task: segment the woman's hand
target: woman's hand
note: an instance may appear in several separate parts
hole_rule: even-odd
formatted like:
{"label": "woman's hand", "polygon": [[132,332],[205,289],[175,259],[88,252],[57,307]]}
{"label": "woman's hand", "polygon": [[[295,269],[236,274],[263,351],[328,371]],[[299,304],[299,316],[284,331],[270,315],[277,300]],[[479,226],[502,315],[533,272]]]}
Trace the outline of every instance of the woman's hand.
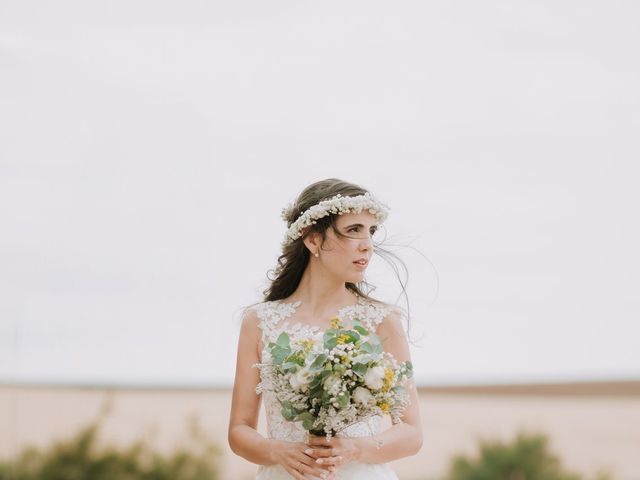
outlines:
{"label": "woman's hand", "polygon": [[316,463],[316,459],[304,452],[309,448],[307,444],[298,442],[276,441],[273,448],[273,458],[275,462],[279,464],[296,480],[305,480],[314,479],[331,480],[335,478],[333,472],[336,468],[328,464],[322,464]]}
{"label": "woman's hand", "polygon": [[310,448],[305,452],[314,459],[318,460],[318,464],[332,466],[334,469],[345,463],[352,461],[358,461],[360,449],[358,445],[357,439],[337,437],[332,437],[328,442],[325,436],[318,436],[309,434],[307,444]]}

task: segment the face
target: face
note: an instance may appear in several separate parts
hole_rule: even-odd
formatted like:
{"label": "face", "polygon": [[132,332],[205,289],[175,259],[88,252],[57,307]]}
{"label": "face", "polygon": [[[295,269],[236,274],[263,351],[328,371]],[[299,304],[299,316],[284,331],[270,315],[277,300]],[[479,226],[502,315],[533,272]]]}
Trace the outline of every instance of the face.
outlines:
{"label": "face", "polygon": [[373,237],[378,228],[378,221],[372,213],[364,212],[359,214],[351,213],[346,213],[338,216],[336,220],[336,228],[343,236],[336,235],[332,228],[327,229],[325,242],[320,251],[319,259],[323,267],[336,277],[343,278],[345,282],[357,283],[364,279],[365,271],[373,254]]}

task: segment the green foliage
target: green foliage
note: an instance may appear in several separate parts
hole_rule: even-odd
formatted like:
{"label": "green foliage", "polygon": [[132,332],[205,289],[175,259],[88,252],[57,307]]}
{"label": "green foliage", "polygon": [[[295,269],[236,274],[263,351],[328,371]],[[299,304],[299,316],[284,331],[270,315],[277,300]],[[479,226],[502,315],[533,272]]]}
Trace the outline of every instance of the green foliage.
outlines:
{"label": "green foliage", "polygon": [[[450,462],[448,472],[444,480],[582,480],[582,476],[564,470],[558,457],[548,450],[548,438],[542,434],[532,434],[520,431],[513,442],[509,444],[494,440],[480,439],[479,454],[476,458],[468,458],[463,455],[456,455]],[[594,479],[599,480],[610,480],[609,474],[600,471]]]}
{"label": "green foliage", "polygon": [[279,336],[275,343],[270,342],[268,346],[271,354],[274,361],[277,365],[282,365],[287,357],[291,354],[292,350],[289,337],[286,332],[282,332]]}
{"label": "green foliage", "polygon": [[97,443],[101,419],[83,428],[70,439],[58,440],[45,450],[34,447],[25,447],[14,459],[0,460],[0,480],[203,480],[218,480],[220,476],[218,462],[221,451],[219,447],[203,435],[196,419],[191,419],[189,441],[191,448],[181,448],[165,456],[154,451],[140,439],[120,451],[112,446],[99,447]]}

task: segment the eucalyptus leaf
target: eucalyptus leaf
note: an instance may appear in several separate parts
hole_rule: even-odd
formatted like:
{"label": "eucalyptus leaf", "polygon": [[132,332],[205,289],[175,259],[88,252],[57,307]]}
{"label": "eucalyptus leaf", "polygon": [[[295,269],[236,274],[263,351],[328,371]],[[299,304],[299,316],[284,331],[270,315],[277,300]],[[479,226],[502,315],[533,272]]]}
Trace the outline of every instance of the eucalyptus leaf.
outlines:
{"label": "eucalyptus leaf", "polygon": [[407,376],[410,377],[412,376],[413,372],[413,365],[411,361],[407,360],[405,363],[407,368]]}
{"label": "eucalyptus leaf", "polygon": [[322,368],[327,359],[327,355],[323,353],[317,356],[309,367],[310,371],[313,371],[318,370]]}
{"label": "eucalyptus leaf", "polygon": [[296,352],[292,354],[291,354],[285,359],[287,362],[291,362],[299,366],[304,366],[305,360],[305,358],[299,353],[301,352]]}
{"label": "eucalyptus leaf", "polygon": [[291,351],[290,347],[284,348],[281,347],[277,345],[271,350],[271,354],[275,363],[279,365],[281,365],[284,361],[287,356],[291,353]]}
{"label": "eucalyptus leaf", "polygon": [[315,421],[315,418],[310,412],[307,411],[303,412],[299,415],[299,419],[302,421],[302,425],[305,430],[309,430],[312,429]]}
{"label": "eucalyptus leaf", "polygon": [[373,347],[370,342],[366,342],[361,345],[361,350],[367,353],[373,353]]}
{"label": "eucalyptus leaf", "polygon": [[363,336],[367,336],[369,332],[363,327],[359,325],[355,325],[353,328],[359,333]]}
{"label": "eucalyptus leaf", "polygon": [[331,371],[327,370],[322,370],[322,371],[315,375],[311,382],[310,383],[310,389],[315,390],[318,386],[321,390],[322,386],[323,381],[324,383],[325,378],[331,374]]}
{"label": "eucalyptus leaf", "polygon": [[286,371],[288,372],[291,371],[297,371],[295,370],[299,367],[298,363],[294,362],[286,362],[282,364],[282,368]]}
{"label": "eucalyptus leaf", "polygon": [[281,347],[289,347],[290,345],[290,340],[288,335],[286,332],[282,332],[276,341],[276,344]]}
{"label": "eucalyptus leaf", "polygon": [[328,349],[329,350],[333,349],[337,344],[337,337],[333,337],[326,339],[324,342],[324,348]]}
{"label": "eucalyptus leaf", "polygon": [[295,421],[297,417],[297,414],[295,410],[291,405],[289,402],[285,402],[282,407],[281,412],[282,415],[286,420],[291,421]]}
{"label": "eucalyptus leaf", "polygon": [[356,363],[352,365],[352,371],[354,371],[358,376],[363,377],[366,373],[368,368],[366,364],[358,363]]}
{"label": "eucalyptus leaf", "polygon": [[347,331],[346,334],[349,338],[350,343],[354,343],[359,340],[360,340],[361,337],[360,336],[357,332],[350,330],[351,331]]}
{"label": "eucalyptus leaf", "polygon": [[393,386],[392,390],[400,394],[406,393],[406,389],[402,386],[400,385],[398,385],[394,387]]}
{"label": "eucalyptus leaf", "polygon": [[315,376],[309,383],[309,393],[310,397],[313,397],[317,395],[322,388],[322,378],[319,376]]}
{"label": "eucalyptus leaf", "polygon": [[339,364],[334,364],[333,368],[333,372],[340,376],[344,375],[344,372],[345,374],[347,368],[345,365],[341,364],[337,363]]}
{"label": "eucalyptus leaf", "polygon": [[345,407],[349,404],[350,400],[350,396],[349,392],[345,391],[342,391],[337,397],[338,405],[339,403],[340,407]]}

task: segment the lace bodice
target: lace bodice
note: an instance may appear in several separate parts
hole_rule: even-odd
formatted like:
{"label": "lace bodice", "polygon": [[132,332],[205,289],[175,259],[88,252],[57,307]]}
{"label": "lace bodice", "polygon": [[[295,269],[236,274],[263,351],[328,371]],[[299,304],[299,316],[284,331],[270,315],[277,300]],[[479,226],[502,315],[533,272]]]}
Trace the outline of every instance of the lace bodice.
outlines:
{"label": "lace bodice", "polygon": [[[262,332],[262,341],[261,362],[265,363],[271,360],[270,354],[267,347],[270,342],[275,342],[280,333],[286,332],[292,341],[308,338],[317,337],[321,338],[323,333],[322,327],[289,320],[301,302],[285,303],[278,300],[264,302],[253,307],[260,319],[259,326]],[[267,424],[268,437],[297,442],[304,442],[307,432],[302,427],[300,423],[287,421],[281,414],[281,407],[278,401],[270,390],[265,379],[261,377],[261,381],[255,392],[263,395]],[[390,310],[388,306],[372,302],[358,295],[356,303],[340,309],[337,314],[347,326],[357,318],[369,331],[375,331]],[[337,434],[338,437],[358,437],[374,435],[381,432],[384,418],[378,415],[349,426]]]}

